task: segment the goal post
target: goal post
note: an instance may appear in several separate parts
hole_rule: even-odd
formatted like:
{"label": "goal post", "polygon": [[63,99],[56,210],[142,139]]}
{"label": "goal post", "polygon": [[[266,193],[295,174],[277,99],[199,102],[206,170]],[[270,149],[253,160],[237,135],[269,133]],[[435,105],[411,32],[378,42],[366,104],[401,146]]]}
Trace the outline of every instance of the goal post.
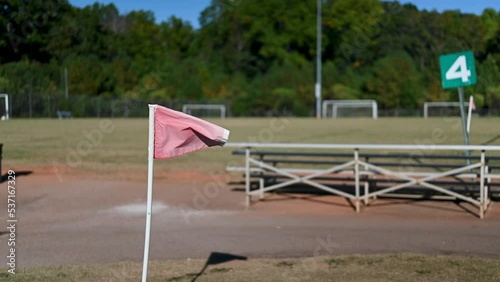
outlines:
{"label": "goal post", "polygon": [[218,111],[219,113],[220,118],[223,119],[226,117],[226,106],[222,104],[184,104],[182,108],[182,112],[189,114],[193,114],[193,110],[201,110],[205,112],[209,112]]}
{"label": "goal post", "polygon": [[[460,107],[460,103],[458,102],[425,102],[424,105],[423,112],[424,118],[428,118],[429,116],[429,109],[432,108],[439,108],[447,110],[450,108],[458,108]],[[464,106],[468,107],[469,105],[468,101],[467,103],[464,103]]]}
{"label": "goal post", "polygon": [[378,103],[374,100],[324,100],[322,104],[322,114],[323,118],[327,118],[327,110],[331,107],[331,118],[339,118],[339,109],[347,108],[348,109],[359,108],[363,108],[367,109],[371,111],[370,115],[371,115],[372,119],[378,119]]}
{"label": "goal post", "polygon": [[[0,100],[3,100],[5,105],[4,106],[5,112],[0,111],[0,114],[1,120],[8,120],[10,119],[9,110],[9,98],[8,94],[0,94]],[[1,106],[1,101],[0,104]]]}

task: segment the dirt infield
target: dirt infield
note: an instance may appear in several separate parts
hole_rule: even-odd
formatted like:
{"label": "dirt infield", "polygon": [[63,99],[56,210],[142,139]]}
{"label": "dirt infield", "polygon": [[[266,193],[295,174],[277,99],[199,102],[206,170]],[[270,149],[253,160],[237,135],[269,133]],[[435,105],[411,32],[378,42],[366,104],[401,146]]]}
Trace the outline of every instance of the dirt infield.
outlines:
{"label": "dirt infield", "polygon": [[[311,195],[272,195],[264,201],[255,204],[248,210],[244,207],[244,193],[226,185],[210,187],[206,185],[207,177],[195,173],[182,175],[178,174],[163,174],[155,182],[152,237],[150,258],[154,260],[178,258],[207,258],[213,251],[249,257],[279,258],[290,257],[310,257],[324,255],[388,253],[412,252],[417,253],[474,256],[500,258],[500,210],[494,204],[482,221],[467,211],[468,206],[446,201],[378,200],[357,215],[346,200],[339,197]],[[17,177],[18,267],[42,265],[77,264],[130,261],[142,261],[146,202],[146,183],[141,174],[126,181],[117,181],[115,177],[95,179],[87,175],[67,174],[61,183],[55,175],[43,169],[33,169],[33,174]],[[7,253],[6,230],[0,229],[0,253]],[[0,189],[0,198],[6,199],[6,189]],[[0,220],[6,222],[6,213],[1,211]],[[0,264],[5,265],[6,256],[1,255]]]}

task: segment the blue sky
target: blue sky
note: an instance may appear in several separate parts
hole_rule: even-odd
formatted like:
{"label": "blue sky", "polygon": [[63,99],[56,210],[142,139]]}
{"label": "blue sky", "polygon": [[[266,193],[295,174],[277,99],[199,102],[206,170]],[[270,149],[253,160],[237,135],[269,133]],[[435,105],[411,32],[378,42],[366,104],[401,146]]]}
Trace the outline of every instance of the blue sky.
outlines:
{"label": "blue sky", "polygon": [[[210,4],[211,0],[122,0],[98,0],[97,2],[108,4],[113,2],[117,6],[121,13],[127,13],[133,10],[150,10],[154,12],[157,22],[163,21],[174,15],[185,20],[190,21],[195,28],[199,27],[198,19],[200,12]],[[430,10],[435,9],[439,11],[454,9],[453,10],[459,9],[463,12],[480,14],[485,8],[490,7],[500,11],[500,1],[482,0],[455,0],[451,1],[429,0],[401,0],[400,2],[405,3],[410,2],[414,4],[420,9],[425,9]],[[97,0],[71,0],[69,1],[73,6],[82,7],[93,3]]]}

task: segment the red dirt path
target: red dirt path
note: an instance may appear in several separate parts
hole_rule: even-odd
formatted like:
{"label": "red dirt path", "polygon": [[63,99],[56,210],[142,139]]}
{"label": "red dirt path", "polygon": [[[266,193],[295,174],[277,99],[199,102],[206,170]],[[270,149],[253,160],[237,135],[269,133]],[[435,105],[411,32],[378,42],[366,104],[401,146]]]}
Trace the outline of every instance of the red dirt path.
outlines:
{"label": "red dirt path", "polygon": [[[332,196],[302,195],[273,195],[247,209],[244,205],[244,194],[224,184],[229,179],[227,175],[209,176],[194,173],[159,174],[155,181],[151,259],[190,258],[206,258],[212,252],[222,252],[251,257],[306,257],[329,254],[416,252],[421,253],[481,256],[500,258],[500,208],[494,204],[483,221],[466,211],[468,205],[461,206],[445,201],[378,200],[357,215],[345,199]],[[16,182],[18,262],[20,267],[39,265],[76,264],[128,261],[141,261],[143,252],[146,200],[146,174],[126,175],[107,175],[97,179],[90,174],[64,173],[61,182],[50,168],[32,168],[33,174],[18,177]],[[7,234],[2,234],[0,240],[0,265],[6,265]],[[6,207],[2,203],[0,215],[0,231],[6,232]],[[0,189],[0,200],[5,203],[7,189]]]}

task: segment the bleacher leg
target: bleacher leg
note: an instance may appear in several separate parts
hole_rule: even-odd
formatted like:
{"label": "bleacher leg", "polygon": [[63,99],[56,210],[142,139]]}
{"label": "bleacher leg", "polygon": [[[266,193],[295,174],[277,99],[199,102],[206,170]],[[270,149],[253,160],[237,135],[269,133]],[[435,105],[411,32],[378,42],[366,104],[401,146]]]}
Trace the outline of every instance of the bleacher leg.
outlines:
{"label": "bleacher leg", "polygon": [[367,196],[369,193],[369,183],[367,182],[365,182],[364,187],[364,204],[367,205],[369,204],[369,197]]}
{"label": "bleacher leg", "polygon": [[485,182],[484,184],[485,178],[485,164],[486,166],[485,159],[485,153],[484,149],[481,153],[481,157],[480,176],[480,219],[484,219],[484,214],[486,207],[486,200],[487,196],[485,194]]}
{"label": "bleacher leg", "polygon": [[259,198],[261,201],[264,197],[264,190],[263,192],[264,186],[264,180],[265,179],[261,178],[259,180],[259,185],[260,193]]}
{"label": "bleacher leg", "polygon": [[246,207],[249,208],[250,206],[251,199],[250,192],[250,148],[247,147],[245,153],[246,158],[245,159],[245,184],[246,196]]}
{"label": "bleacher leg", "polygon": [[356,212],[359,213],[360,211],[360,187],[359,166],[359,150],[357,149],[355,149],[354,155],[355,165],[354,163],[355,177],[355,188],[356,208]]}

